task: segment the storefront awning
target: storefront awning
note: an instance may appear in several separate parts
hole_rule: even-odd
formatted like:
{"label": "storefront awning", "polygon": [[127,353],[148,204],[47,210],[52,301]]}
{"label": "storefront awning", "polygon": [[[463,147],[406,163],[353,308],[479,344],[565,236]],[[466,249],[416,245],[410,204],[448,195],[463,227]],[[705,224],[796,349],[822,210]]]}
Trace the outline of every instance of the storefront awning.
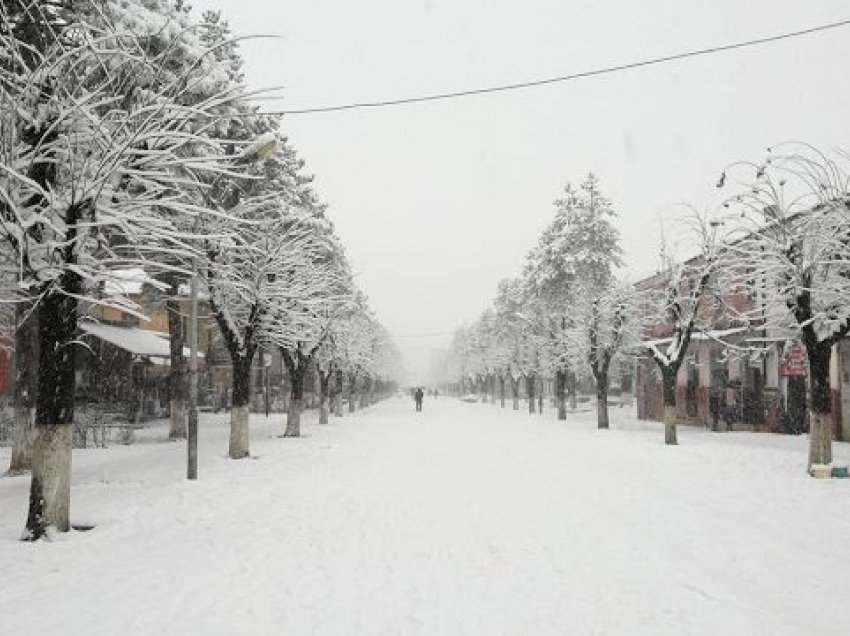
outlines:
{"label": "storefront awning", "polygon": [[[138,356],[169,359],[170,355],[169,341],[167,334],[131,327],[125,327],[100,323],[84,322],[80,326],[82,331]],[[189,347],[184,347],[184,354],[187,358],[190,354]],[[198,356],[204,357],[199,351]]]}

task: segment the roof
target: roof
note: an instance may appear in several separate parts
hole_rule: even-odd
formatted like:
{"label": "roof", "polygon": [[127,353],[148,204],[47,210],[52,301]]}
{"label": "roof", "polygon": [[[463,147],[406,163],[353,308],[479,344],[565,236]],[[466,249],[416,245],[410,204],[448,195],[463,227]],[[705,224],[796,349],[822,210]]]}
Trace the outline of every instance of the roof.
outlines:
{"label": "roof", "polygon": [[109,277],[104,283],[104,292],[108,295],[137,295],[142,293],[144,284],[149,284],[162,285],[153,279],[141,268],[116,270],[109,273]]}
{"label": "roof", "polygon": [[[131,327],[125,327],[101,323],[89,322],[82,322],[79,327],[85,332],[131,353],[135,355],[160,358],[170,358],[170,344],[167,334]],[[189,347],[184,347],[184,355],[188,357],[190,353]],[[199,358],[203,355],[199,352]]]}

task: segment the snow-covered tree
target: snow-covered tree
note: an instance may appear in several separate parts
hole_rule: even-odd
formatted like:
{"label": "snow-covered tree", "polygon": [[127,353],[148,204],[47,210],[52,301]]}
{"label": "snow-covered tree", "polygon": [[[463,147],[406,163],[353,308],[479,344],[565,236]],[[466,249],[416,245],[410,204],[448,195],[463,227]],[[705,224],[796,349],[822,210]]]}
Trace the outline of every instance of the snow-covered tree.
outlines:
{"label": "snow-covered tree", "polygon": [[[616,215],[611,201],[602,194],[597,178],[591,172],[576,190],[567,183],[563,196],[555,200],[555,218],[544,230],[536,247],[529,253],[524,270],[524,278],[528,295],[536,299],[541,336],[548,340],[547,350],[554,370],[559,419],[566,419],[565,390],[570,384],[570,394],[575,400],[576,380],[580,357],[576,355],[578,349],[592,350],[595,357],[599,353],[601,309],[607,296],[615,285],[614,273],[622,264],[622,251],[619,241],[619,233],[613,224]],[[606,383],[603,389],[607,392],[607,363],[601,363],[603,355],[594,366],[594,380]],[[599,427],[607,427],[607,407],[600,410]],[[609,340],[609,345],[618,344],[619,340]]]}
{"label": "snow-covered tree", "polygon": [[525,301],[522,282],[518,279],[504,279],[498,283],[494,306],[505,351],[503,355],[506,361],[506,372],[511,384],[513,410],[519,410],[519,384],[522,378],[528,374],[533,357],[529,352],[535,336],[532,330],[532,324],[522,313],[525,309]]}
{"label": "snow-covered tree", "polygon": [[580,308],[579,317],[579,324],[585,338],[587,361],[595,381],[597,400],[597,424],[600,429],[609,429],[608,404],[609,373],[612,362],[633,333],[632,325],[634,302],[633,288],[626,285],[609,283],[607,288],[588,290],[590,305]]}
{"label": "snow-covered tree", "polygon": [[831,404],[829,370],[833,347],[850,332],[850,181],[844,157],[836,158],[804,144],[787,144],[778,147],[761,163],[736,163],[725,171],[718,185],[733,190],[725,205],[729,210],[727,223],[733,226],[735,232],[727,251],[725,280],[730,291],[741,291],[757,300],[748,307],[737,307],[739,318],[762,326],[772,333],[786,334],[802,343],[807,353],[809,378],[810,438],[808,466],[832,462]]}
{"label": "snow-covered tree", "polygon": [[[687,353],[693,331],[697,326],[699,310],[717,268],[723,241],[721,224],[693,210],[688,210],[688,214],[679,220],[666,235],[661,256],[661,267],[658,273],[641,288],[637,289],[639,326],[643,340],[642,346],[653,359],[661,373],[664,409],[665,444],[677,445],[676,412],[676,377]],[[684,261],[677,260],[670,245],[675,245],[696,256]]]}
{"label": "snow-covered tree", "polygon": [[[227,210],[231,235],[225,239],[207,243],[206,258],[200,272],[209,293],[211,308],[230,356],[233,369],[232,382],[231,434],[229,448],[229,457],[240,458],[249,456],[249,437],[248,419],[251,390],[251,370],[255,354],[261,345],[269,343],[275,346],[298,341],[303,324],[290,318],[305,311],[305,303],[324,290],[324,279],[315,264],[319,248],[311,218],[303,213],[283,208],[273,193],[263,192],[254,197],[247,196],[240,202]],[[239,219],[238,231],[234,232],[233,219]]]}
{"label": "snow-covered tree", "polygon": [[283,307],[276,317],[276,321],[289,322],[297,334],[295,338],[277,342],[290,378],[291,390],[285,437],[300,437],[300,419],[303,408],[303,397],[305,376],[308,368],[317,361],[318,353],[323,353],[319,370],[321,410],[320,418],[327,424],[327,391],[338,353],[332,349],[334,330],[339,331],[338,324],[345,319],[354,300],[354,292],[349,269],[342,247],[333,235],[331,226],[326,226],[317,238],[318,245],[310,278],[313,284],[311,296],[304,298],[300,303]]}
{"label": "snow-covered tree", "polygon": [[[345,320],[344,327],[339,329],[335,335],[335,346],[337,350],[338,362],[337,374],[340,380],[344,378],[347,382],[348,396],[348,412],[355,412],[357,405],[358,379],[363,384],[372,362],[372,348],[376,326],[376,322],[365,305],[365,299],[360,298],[355,305],[356,309]],[[338,402],[337,414],[341,415],[341,402]],[[338,382],[338,390],[342,390],[342,382]]]}
{"label": "snow-covered tree", "polygon": [[14,104],[12,157],[0,173],[1,234],[18,265],[19,288],[35,308],[39,344],[38,383],[28,537],[40,538],[50,526],[67,531],[70,495],[70,442],[74,408],[74,346],[80,303],[107,304],[133,313],[139,310],[125,296],[103,296],[100,292],[117,270],[140,265],[162,266],[161,255],[190,252],[187,237],[178,231],[173,219],[196,213],[183,188],[188,166],[197,172],[205,166],[204,150],[208,140],[190,130],[190,123],[216,105],[214,98],[185,107],[180,98],[211,69],[201,64],[163,84],[158,78],[168,52],[156,56],[145,48],[143,40],[149,31],[168,27],[145,2],[81,2],[72,4],[44,2],[43,11],[18,13],[0,12],[1,101]]}

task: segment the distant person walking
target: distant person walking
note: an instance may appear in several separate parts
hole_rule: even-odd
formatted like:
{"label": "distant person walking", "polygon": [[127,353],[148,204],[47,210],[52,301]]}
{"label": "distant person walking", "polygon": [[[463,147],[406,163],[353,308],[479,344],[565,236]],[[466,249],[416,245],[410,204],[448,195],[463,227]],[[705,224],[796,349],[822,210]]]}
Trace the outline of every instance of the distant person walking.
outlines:
{"label": "distant person walking", "polygon": [[422,409],[422,405],[424,393],[421,387],[416,389],[414,396],[416,411],[421,413]]}

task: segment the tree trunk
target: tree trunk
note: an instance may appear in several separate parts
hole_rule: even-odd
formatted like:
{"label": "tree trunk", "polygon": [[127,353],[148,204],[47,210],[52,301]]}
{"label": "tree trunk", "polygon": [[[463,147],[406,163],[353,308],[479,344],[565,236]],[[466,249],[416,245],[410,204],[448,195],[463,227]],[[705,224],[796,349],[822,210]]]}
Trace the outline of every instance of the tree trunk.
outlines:
{"label": "tree trunk", "polygon": [[231,354],[233,370],[232,393],[231,424],[229,446],[229,457],[233,459],[242,459],[250,456],[250,427],[249,422],[251,387],[251,378],[253,351],[248,354],[241,356]]}
{"label": "tree trunk", "polygon": [[335,415],[338,417],[342,417],[343,413],[342,405],[343,389],[343,372],[340,370],[336,370],[336,390],[334,398],[334,405]]}
{"label": "tree trunk", "polygon": [[529,374],[526,378],[526,384],[528,404],[528,410],[531,415],[535,412],[535,397],[534,376]]}
{"label": "tree trunk", "polygon": [[807,470],[810,471],[813,464],[831,464],[832,458],[831,401],[829,378],[829,370],[831,354],[831,344],[827,342],[808,350],[810,377],[810,431],[808,465]]}
{"label": "tree trunk", "polygon": [[[67,268],[54,282],[55,288],[48,286],[41,289],[44,294],[37,307],[34,328],[37,335],[36,352],[38,356],[31,468],[31,484],[24,540],[37,540],[45,536],[50,527],[63,532],[70,530],[70,493],[72,432],[76,383],[75,355],[77,347],[73,344],[78,324],[78,299],[82,294],[82,278]],[[78,257],[74,248],[78,235],[78,222],[90,209],[91,201],[68,206],[64,216],[66,245],[51,254],[51,258],[58,256],[66,265],[75,266]],[[57,161],[39,161],[30,166],[27,176],[46,191],[56,180]],[[23,140],[32,146],[51,143],[59,137],[58,128],[46,123],[24,135]],[[45,85],[44,91],[51,95],[52,89]],[[34,42],[36,51],[41,48]],[[39,194],[36,198],[43,201]]]}
{"label": "tree trunk", "polygon": [[355,412],[356,408],[355,402],[356,374],[349,374],[348,410],[351,413]]}
{"label": "tree trunk", "polygon": [[371,376],[367,376],[364,385],[365,406],[371,406],[373,403],[373,396],[374,380]]}
{"label": "tree trunk", "polygon": [[[291,366],[289,370],[291,385],[291,395],[284,437],[300,437],[300,426],[301,414],[303,410],[303,405],[304,383],[306,367],[300,360],[297,366]],[[298,356],[297,352],[293,357]]]}
{"label": "tree trunk", "polygon": [[[34,444],[32,454],[32,475],[25,540],[41,539],[51,527],[63,532],[70,530],[70,494],[72,429],[74,418],[74,398],[76,386],[75,361],[76,346],[72,343],[76,335],[78,302],[74,296],[61,294],[54,291],[43,298],[37,309],[37,322],[39,355]],[[78,297],[83,290],[79,275],[68,272],[59,279],[59,288]]]}
{"label": "tree trunk", "polygon": [[500,391],[500,404],[501,408],[505,408],[505,379],[503,375],[499,375]]}
{"label": "tree trunk", "polygon": [[663,417],[665,433],[665,445],[677,445],[676,408],[676,379],[677,371],[668,367],[661,367],[662,375],[664,408],[663,411]]}
{"label": "tree trunk", "polygon": [[567,420],[566,407],[566,398],[565,394],[566,390],[566,375],[565,371],[558,369],[556,373],[555,381],[556,385],[555,389],[558,413],[558,420]]}
{"label": "tree trunk", "polygon": [[607,370],[600,370],[595,374],[596,386],[597,408],[597,419],[598,429],[609,429],[609,417],[607,400],[608,396],[608,375]]}
{"label": "tree trunk", "polygon": [[537,400],[538,402],[538,412],[541,416],[543,413],[543,404],[544,400],[543,396],[545,384],[545,380],[541,379]]}
{"label": "tree trunk", "polygon": [[35,433],[33,423],[33,409],[20,406],[15,408],[15,429],[9,469],[9,474],[15,475],[30,471],[32,464],[32,453]]}
{"label": "tree trunk", "polygon": [[320,395],[319,416],[319,424],[328,424],[328,394],[331,376],[331,372],[323,372],[319,370]]}
{"label": "tree trunk", "polygon": [[32,451],[32,475],[29,510],[25,540],[36,540],[46,535],[51,527],[62,532],[70,531],[70,492],[73,424],[65,423],[53,426],[36,426]]}
{"label": "tree trunk", "polygon": [[566,380],[570,401],[570,407],[574,412],[577,408],[577,381],[576,374],[571,371],[566,373]]}
{"label": "tree trunk", "polygon": [[15,373],[14,380],[15,412],[15,432],[9,469],[11,475],[31,470],[31,458],[34,433],[33,428],[33,408],[36,403],[38,384],[38,343],[37,312],[31,303],[19,303],[16,307],[16,327],[14,346]]}
{"label": "tree trunk", "polygon": [[176,279],[171,281],[170,296],[166,302],[169,332],[170,354],[169,383],[170,405],[170,422],[169,439],[185,439],[187,435],[186,402],[188,391],[187,377],[188,367],[184,352],[185,339],[183,331],[183,322],[180,310],[180,304],[177,298],[179,291],[179,284]]}
{"label": "tree trunk", "polygon": [[511,376],[512,398],[512,410],[519,410],[519,380]]}

